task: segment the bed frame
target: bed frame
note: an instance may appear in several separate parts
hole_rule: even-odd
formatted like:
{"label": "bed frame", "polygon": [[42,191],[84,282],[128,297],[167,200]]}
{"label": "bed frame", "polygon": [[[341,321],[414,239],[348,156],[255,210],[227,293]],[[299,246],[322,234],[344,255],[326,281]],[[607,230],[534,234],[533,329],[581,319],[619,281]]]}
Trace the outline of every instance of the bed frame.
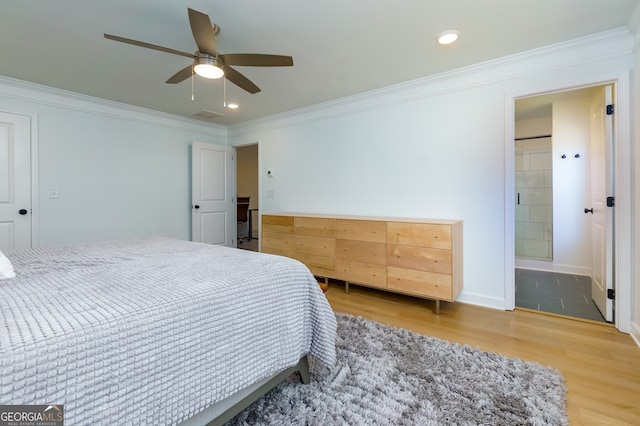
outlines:
{"label": "bed frame", "polygon": [[272,376],[268,377],[217,403],[181,423],[180,426],[198,426],[203,425],[212,426],[223,425],[265,394],[294,373],[298,371],[302,383],[306,384],[310,384],[310,376],[308,360],[306,354],[298,362],[298,364]]}

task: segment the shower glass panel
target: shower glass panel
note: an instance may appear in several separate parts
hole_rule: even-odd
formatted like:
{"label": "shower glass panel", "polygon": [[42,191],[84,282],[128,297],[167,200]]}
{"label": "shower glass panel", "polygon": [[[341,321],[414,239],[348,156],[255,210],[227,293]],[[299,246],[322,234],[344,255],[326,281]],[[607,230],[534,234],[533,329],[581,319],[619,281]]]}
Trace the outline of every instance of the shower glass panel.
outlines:
{"label": "shower glass panel", "polygon": [[552,144],[551,137],[540,137],[515,140],[515,186],[516,194],[515,218],[515,244],[516,258],[551,261],[553,252],[552,247],[553,240],[552,217],[552,156],[551,152]]}

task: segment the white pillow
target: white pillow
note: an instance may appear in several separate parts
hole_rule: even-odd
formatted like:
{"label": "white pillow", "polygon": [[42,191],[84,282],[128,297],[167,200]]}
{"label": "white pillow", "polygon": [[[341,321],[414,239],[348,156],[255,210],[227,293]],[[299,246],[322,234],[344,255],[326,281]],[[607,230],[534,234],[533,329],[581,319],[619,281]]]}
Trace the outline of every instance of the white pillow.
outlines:
{"label": "white pillow", "polygon": [[12,265],[8,258],[0,251],[0,279],[14,278],[15,277],[15,273]]}

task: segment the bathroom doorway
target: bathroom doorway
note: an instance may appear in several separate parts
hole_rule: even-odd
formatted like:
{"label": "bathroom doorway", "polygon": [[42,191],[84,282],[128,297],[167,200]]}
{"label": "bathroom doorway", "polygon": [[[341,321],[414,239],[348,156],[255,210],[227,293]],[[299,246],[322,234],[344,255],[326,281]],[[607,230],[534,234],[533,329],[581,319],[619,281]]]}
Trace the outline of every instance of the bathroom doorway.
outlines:
{"label": "bathroom doorway", "polygon": [[[595,86],[523,98],[515,101],[515,251],[515,303],[517,307],[604,322],[606,317],[594,303],[592,295],[593,277],[600,268],[594,253],[592,190],[592,182],[599,150],[593,147],[592,106],[599,95],[608,86]],[[612,172],[612,162],[607,172]],[[611,229],[608,238],[614,235]]]}

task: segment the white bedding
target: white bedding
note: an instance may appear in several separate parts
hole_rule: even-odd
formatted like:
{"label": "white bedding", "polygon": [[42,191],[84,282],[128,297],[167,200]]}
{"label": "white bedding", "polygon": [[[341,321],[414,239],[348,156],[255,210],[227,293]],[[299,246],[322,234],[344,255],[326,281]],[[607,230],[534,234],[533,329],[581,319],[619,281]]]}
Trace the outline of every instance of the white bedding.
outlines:
{"label": "white bedding", "polygon": [[8,258],[6,257],[2,251],[0,251],[0,279],[4,279],[11,278],[15,277],[15,273],[12,265]]}
{"label": "white bedding", "polygon": [[329,367],[335,363],[335,316],[312,275],[304,265],[292,259],[234,249],[163,238],[146,238],[134,240],[26,250],[7,254],[15,269],[16,277],[0,281],[0,404],[64,404],[66,425],[105,424],[175,424],[188,418],[212,404],[267,376],[296,364],[301,356],[310,354]]}

